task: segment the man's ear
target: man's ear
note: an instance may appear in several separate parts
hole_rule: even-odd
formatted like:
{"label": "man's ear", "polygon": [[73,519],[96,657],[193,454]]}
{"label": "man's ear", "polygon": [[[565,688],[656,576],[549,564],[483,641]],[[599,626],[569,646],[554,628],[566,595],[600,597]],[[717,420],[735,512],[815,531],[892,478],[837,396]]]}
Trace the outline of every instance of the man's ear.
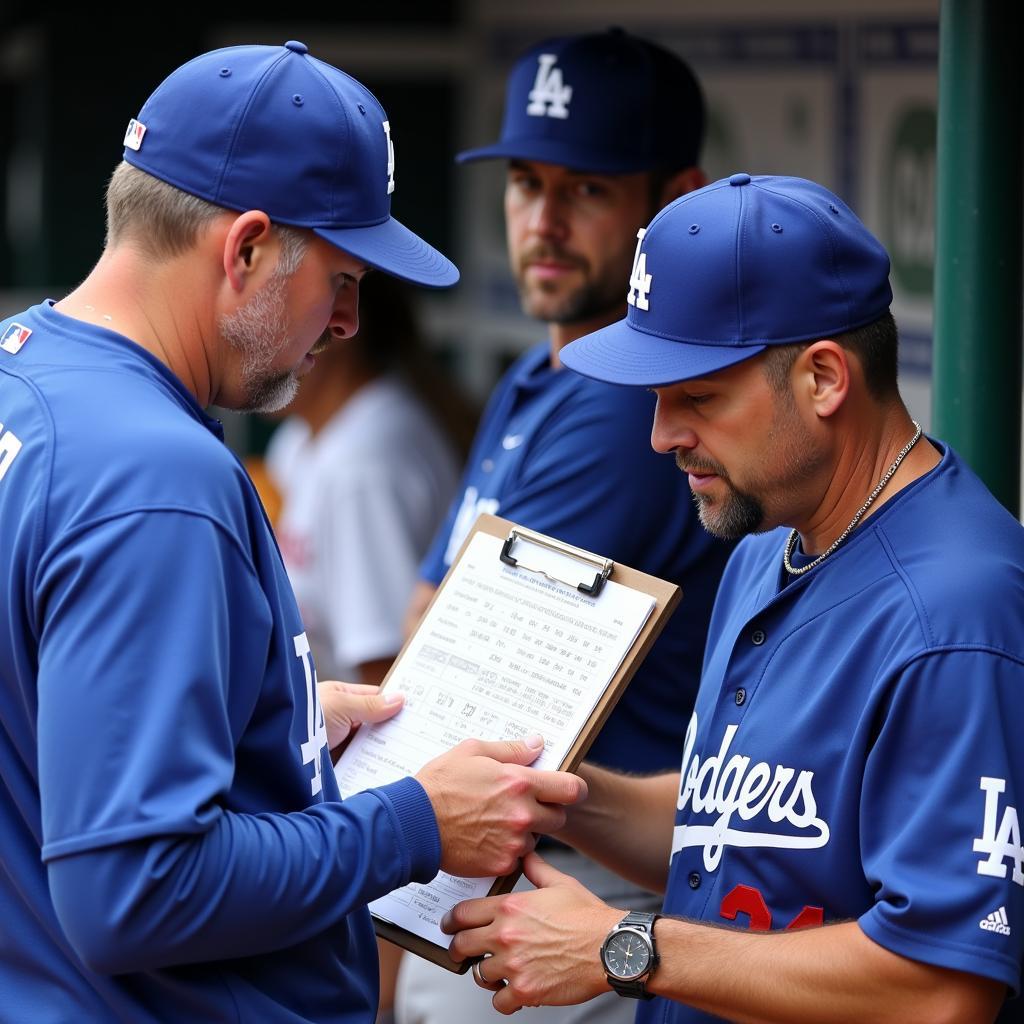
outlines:
{"label": "man's ear", "polygon": [[846,400],[850,389],[852,371],[849,354],[841,345],[830,339],[823,339],[809,344],[798,356],[793,367],[794,390],[798,400],[809,403],[816,415],[822,418],[834,415]]}
{"label": "man's ear", "polygon": [[703,170],[696,166],[692,166],[677,172],[664,183],[659,198],[660,208],[666,205],[681,196],[704,186],[708,180]]}
{"label": "man's ear", "polygon": [[222,256],[224,272],[230,286],[234,291],[241,292],[254,274],[259,272],[267,261],[271,259],[271,266],[276,266],[276,253],[271,252],[271,221],[263,211],[251,210],[237,216],[231,224],[224,239]]}

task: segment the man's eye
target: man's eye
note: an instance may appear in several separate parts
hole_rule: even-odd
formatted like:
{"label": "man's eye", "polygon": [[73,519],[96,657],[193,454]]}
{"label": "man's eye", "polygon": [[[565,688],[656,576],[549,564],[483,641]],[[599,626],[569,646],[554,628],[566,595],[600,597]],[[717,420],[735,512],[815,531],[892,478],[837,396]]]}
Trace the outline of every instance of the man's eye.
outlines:
{"label": "man's eye", "polygon": [[696,394],[694,395],[689,395],[688,399],[691,404],[697,406],[702,405],[709,401],[712,396],[708,394]]}
{"label": "man's eye", "polygon": [[576,191],[579,196],[587,198],[593,198],[600,197],[606,194],[606,189],[600,183],[589,181],[582,181],[576,184]]}
{"label": "man's eye", "polygon": [[523,176],[517,176],[510,179],[511,186],[522,191],[531,191],[535,189],[539,186],[537,179],[525,175]]}

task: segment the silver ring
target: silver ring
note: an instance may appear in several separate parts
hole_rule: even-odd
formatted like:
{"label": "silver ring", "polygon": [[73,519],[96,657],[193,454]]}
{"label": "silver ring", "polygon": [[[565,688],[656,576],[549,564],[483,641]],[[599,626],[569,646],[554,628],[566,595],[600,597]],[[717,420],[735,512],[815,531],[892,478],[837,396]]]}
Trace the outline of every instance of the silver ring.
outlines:
{"label": "silver ring", "polygon": [[[483,959],[477,961],[473,964],[472,971],[475,979],[478,984],[485,987],[490,984],[484,975],[482,967]],[[484,959],[486,959],[490,954],[485,954]]]}

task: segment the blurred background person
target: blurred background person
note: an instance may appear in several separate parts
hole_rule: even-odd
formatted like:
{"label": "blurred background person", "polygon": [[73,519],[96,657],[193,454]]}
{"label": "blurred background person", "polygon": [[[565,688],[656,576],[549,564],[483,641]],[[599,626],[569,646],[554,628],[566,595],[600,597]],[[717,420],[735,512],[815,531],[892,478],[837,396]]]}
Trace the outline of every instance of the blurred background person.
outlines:
{"label": "blurred background person", "polygon": [[264,467],[275,492],[266,501],[306,627],[319,678],[379,684],[402,644],[402,616],[417,578],[419,564],[452,499],[473,426],[472,410],[424,346],[407,287],[383,274],[370,274],[361,282],[359,332],[344,344],[327,346],[317,357],[317,373],[307,376],[267,448]]}
{"label": "blurred background person", "polygon": [[[546,39],[523,52],[509,73],[499,141],[458,154],[458,161],[505,161],[504,213],[509,261],[523,309],[544,335],[508,369],[489,400],[455,499],[423,562],[407,620],[408,629],[419,619],[480,513],[494,514],[681,585],[683,598],[588,752],[588,760],[628,773],[648,773],[678,766],[698,684],[706,632],[717,584],[733,545],[706,533],[675,461],[649,449],[654,394],[592,381],[562,369],[559,353],[572,340],[621,318],[631,303],[645,304],[651,275],[639,259],[638,232],[662,206],[707,182],[699,163],[706,118],[702,89],[689,66],[677,54],[620,29]],[[398,1024],[473,1024],[500,1019],[486,991],[422,958],[403,957],[394,1010]],[[656,911],[662,900],[553,839],[542,837],[538,845],[547,860],[614,905]],[[636,1007],[611,990],[586,1006],[529,1008],[525,1016],[538,1024],[630,1024]]]}

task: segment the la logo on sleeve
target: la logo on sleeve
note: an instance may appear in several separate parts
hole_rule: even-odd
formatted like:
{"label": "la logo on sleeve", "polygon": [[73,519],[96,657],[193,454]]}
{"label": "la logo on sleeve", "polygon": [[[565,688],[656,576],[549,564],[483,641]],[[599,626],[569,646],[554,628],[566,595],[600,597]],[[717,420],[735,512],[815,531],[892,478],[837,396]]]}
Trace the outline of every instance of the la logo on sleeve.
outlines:
{"label": "la logo on sleeve", "polygon": [[982,836],[974,840],[973,852],[987,854],[987,858],[980,860],[977,866],[978,874],[995,877],[1005,878],[1007,873],[1007,858],[1012,863],[1012,878],[1015,883],[1024,887],[1024,849],[1021,845],[1018,811],[1014,806],[1006,805],[998,824],[1000,796],[1006,789],[1006,779],[981,776],[980,787],[985,794],[985,803]]}

